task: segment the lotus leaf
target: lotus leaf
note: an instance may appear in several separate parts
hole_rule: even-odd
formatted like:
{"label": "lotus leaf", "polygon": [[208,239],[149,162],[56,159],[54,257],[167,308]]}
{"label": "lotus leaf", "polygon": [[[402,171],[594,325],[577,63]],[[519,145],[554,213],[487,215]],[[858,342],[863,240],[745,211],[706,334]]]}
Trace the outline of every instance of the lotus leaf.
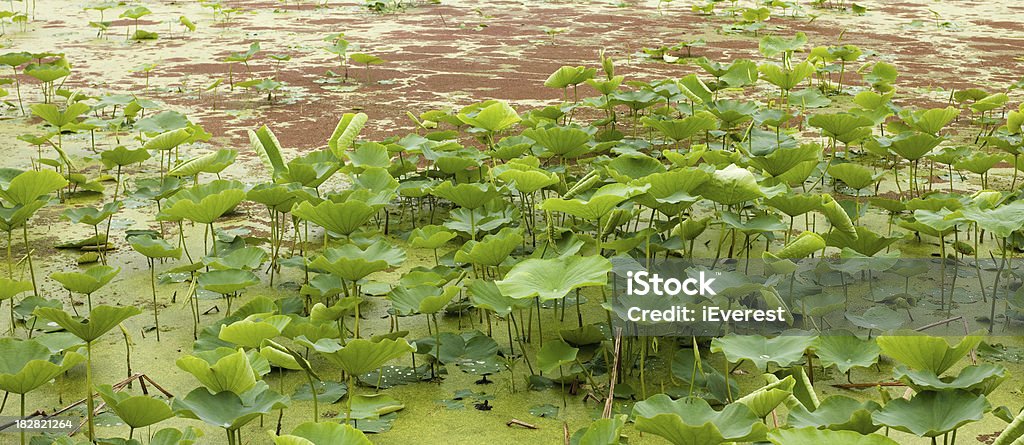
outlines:
{"label": "lotus leaf", "polygon": [[723,337],[713,338],[711,346],[712,352],[723,352],[729,362],[735,363],[745,359],[751,361],[758,370],[766,370],[769,363],[774,363],[778,366],[784,368],[788,367],[800,360],[806,350],[815,338],[806,336],[779,336],[771,339],[758,335],[740,335],[730,334]]}
{"label": "lotus leaf", "polygon": [[750,410],[746,405],[736,403],[727,405],[722,411],[714,411],[707,402],[700,398],[690,397],[674,401],[665,394],[658,394],[634,405],[633,412],[637,429],[663,437],[675,445],[714,445],[726,442],[749,442],[764,439],[767,428]]}
{"label": "lotus leaf", "polygon": [[982,337],[978,336],[967,336],[954,346],[949,343],[945,338],[919,335],[901,335],[899,336],[881,336],[877,338],[878,344],[884,354],[913,369],[921,371],[929,371],[936,375],[940,375],[950,368],[980,344]]}
{"label": "lotus leaf", "polygon": [[797,428],[811,427],[839,431],[847,430],[863,434],[869,434],[878,430],[881,426],[874,423],[871,418],[872,413],[880,409],[880,405],[872,400],[860,401],[843,395],[834,395],[824,399],[818,407],[812,411],[801,405],[794,407],[789,414],[787,420],[787,425]]}
{"label": "lotus leaf", "polygon": [[885,406],[872,414],[873,422],[922,437],[934,437],[948,433],[969,423],[981,420],[986,412],[990,410],[990,404],[983,396],[960,390],[950,391],[927,391],[915,394],[910,400],[900,398],[889,401]]}
{"label": "lotus leaf", "polygon": [[843,431],[821,430],[809,427],[794,429],[779,429],[768,433],[768,438],[774,445],[817,445],[830,443],[848,445],[899,445],[897,442],[885,436],[874,434],[862,435],[853,431]]}
{"label": "lotus leaf", "polygon": [[505,279],[495,282],[501,293],[515,299],[523,299],[537,297],[543,301],[563,298],[574,289],[589,286],[602,286],[607,284],[607,274],[612,270],[612,263],[602,256],[571,256],[563,259],[527,259],[517,264],[506,274]]}

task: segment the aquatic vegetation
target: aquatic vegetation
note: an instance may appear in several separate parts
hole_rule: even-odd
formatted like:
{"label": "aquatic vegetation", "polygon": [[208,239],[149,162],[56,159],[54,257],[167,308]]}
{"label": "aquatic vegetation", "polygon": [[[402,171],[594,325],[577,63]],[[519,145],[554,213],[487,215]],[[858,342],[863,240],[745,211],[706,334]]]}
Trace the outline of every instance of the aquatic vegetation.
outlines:
{"label": "aquatic vegetation", "polygon": [[[468,16],[460,4],[372,0],[352,10],[358,23],[321,38],[339,12],[325,2],[283,2],[272,8],[206,0],[167,12],[165,5],[94,3],[62,12],[82,20],[77,34],[56,29],[72,22],[38,23],[12,8],[0,16],[54,52],[23,52],[20,32],[0,61],[12,78],[0,80],[11,160],[0,171],[0,228],[7,233],[5,278],[0,278],[0,300],[9,300],[9,338],[1,339],[0,388],[21,398],[22,414],[63,405],[66,388],[85,388],[85,399],[57,413],[84,418],[88,431],[57,439],[25,430],[22,443],[162,443],[274,443],[278,445],[522,441],[601,445],[641,442],[703,445],[735,443],[890,445],[896,443],[1017,442],[1024,432],[1010,386],[1019,371],[1014,337],[995,338],[997,323],[1007,335],[1019,334],[1024,306],[1019,263],[1024,240],[1021,82],[1005,84],[1006,66],[921,74],[944,54],[921,58],[912,33],[956,33],[935,8],[936,30],[907,26],[908,44],[897,49],[861,39],[892,6],[865,7],[841,1],[708,2],[683,8],[670,1],[588,5],[588,17],[574,24],[518,22],[522,10],[560,20],[581,5],[475,6]],[[581,34],[610,17],[634,27],[597,49]],[[700,15],[687,35],[651,40],[668,24]],[[959,54],[966,44],[953,35],[927,36]],[[125,27],[126,42],[109,42],[101,38],[114,26]],[[433,45],[440,34],[460,39],[451,47]],[[114,347],[125,347],[124,366],[110,356]],[[89,35],[69,47],[53,39]],[[986,41],[996,63],[1007,53]],[[161,36],[140,27],[159,19]],[[117,326],[124,342],[102,338]],[[277,38],[284,25],[295,27],[288,40]],[[153,318],[134,319],[152,303]],[[129,380],[106,381],[125,370]]]}

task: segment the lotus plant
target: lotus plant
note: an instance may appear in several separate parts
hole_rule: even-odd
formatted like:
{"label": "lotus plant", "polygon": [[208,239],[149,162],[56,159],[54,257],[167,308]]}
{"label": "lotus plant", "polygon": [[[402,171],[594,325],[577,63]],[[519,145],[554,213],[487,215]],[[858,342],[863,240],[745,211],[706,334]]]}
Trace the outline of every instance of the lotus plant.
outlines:
{"label": "lotus plant", "polygon": [[88,432],[88,436],[91,441],[95,441],[94,408],[94,402],[92,372],[93,368],[92,363],[93,356],[92,351],[93,342],[127,319],[140,313],[139,309],[131,306],[125,307],[117,307],[102,305],[90,310],[89,318],[79,321],[66,312],[58,308],[46,307],[38,307],[32,314],[52,321],[86,343],[87,358],[86,379],[86,393]]}

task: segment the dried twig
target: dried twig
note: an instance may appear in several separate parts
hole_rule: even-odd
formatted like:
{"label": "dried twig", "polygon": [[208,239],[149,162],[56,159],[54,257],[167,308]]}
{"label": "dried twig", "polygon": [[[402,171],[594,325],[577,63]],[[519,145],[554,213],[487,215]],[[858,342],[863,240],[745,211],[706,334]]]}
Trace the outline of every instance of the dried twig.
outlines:
{"label": "dried twig", "polygon": [[535,430],[539,428],[535,425],[513,418],[505,424],[510,427],[515,426],[519,426],[525,428]]}
{"label": "dried twig", "polygon": [[618,375],[618,371],[620,364],[622,329],[621,327],[617,327],[615,331],[614,354],[613,366],[611,370],[609,390],[608,396],[605,401],[604,409],[602,414],[602,418],[611,418],[615,386]]}

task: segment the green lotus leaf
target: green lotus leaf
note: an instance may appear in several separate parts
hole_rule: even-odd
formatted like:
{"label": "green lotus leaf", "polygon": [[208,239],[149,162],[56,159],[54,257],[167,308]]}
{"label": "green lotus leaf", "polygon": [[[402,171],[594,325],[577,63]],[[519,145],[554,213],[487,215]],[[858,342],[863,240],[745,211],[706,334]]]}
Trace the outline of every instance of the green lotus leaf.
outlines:
{"label": "green lotus leaf", "polygon": [[835,164],[828,168],[828,173],[835,178],[840,180],[848,186],[856,190],[861,190],[872,186],[884,176],[885,172],[877,173],[873,173],[870,169],[859,164],[848,162],[849,163]]}
{"label": "green lotus leaf", "polygon": [[766,154],[758,154],[750,158],[750,162],[755,166],[763,170],[773,177],[782,175],[792,170],[802,163],[813,161],[817,166],[817,161],[821,158],[823,151],[822,145],[811,143],[809,144],[803,144],[796,147],[780,147]]}
{"label": "green lotus leaf", "polygon": [[897,361],[915,370],[929,371],[936,375],[940,375],[950,368],[980,344],[982,337],[978,336],[967,336],[954,346],[949,343],[946,338],[920,335],[897,335],[895,336],[881,336],[877,338],[877,342],[883,353]]}
{"label": "green lotus leaf", "polygon": [[102,385],[97,387],[97,391],[108,407],[112,409],[117,416],[133,429],[149,426],[173,417],[174,413],[166,402],[147,396],[134,396],[121,392],[115,392],[110,385]]}
{"label": "green lotus leaf", "polygon": [[819,160],[803,161],[797,164],[792,168],[778,175],[769,178],[764,185],[781,184],[785,184],[791,187],[796,187],[805,182],[811,175],[818,170]]}
{"label": "green lotus leaf", "polygon": [[329,272],[349,281],[359,280],[372,273],[400,265],[405,259],[405,253],[402,249],[392,246],[383,240],[379,240],[364,250],[353,244],[347,244],[341,247],[327,249],[312,261],[311,266],[315,268]]}
{"label": "green lotus leaf", "polygon": [[363,432],[350,425],[344,425],[332,422],[306,422],[295,428],[290,435],[275,436],[275,445],[373,445]]}
{"label": "green lotus leaf", "polygon": [[184,432],[175,428],[165,428],[158,431],[151,437],[150,445],[194,445],[204,433],[200,430],[190,426],[186,428]]}
{"label": "green lotus leaf", "polygon": [[385,62],[384,60],[376,56],[364,53],[355,53],[348,55],[354,62],[366,65],[374,65],[381,64]]}
{"label": "green lotus leaf", "polygon": [[813,127],[820,128],[825,135],[836,139],[836,140],[845,144],[850,144],[871,134],[871,127],[875,123],[870,119],[848,113],[836,113],[832,114],[817,114],[808,118],[807,123]]}
{"label": "green lotus leaf", "polygon": [[374,142],[366,142],[361,144],[352,151],[345,152],[345,156],[349,161],[351,166],[362,168],[386,168],[391,165],[391,158],[387,146]]}
{"label": "green lotus leaf", "polygon": [[830,335],[820,336],[813,341],[814,352],[818,357],[822,366],[826,368],[835,365],[841,373],[847,373],[852,367],[868,367],[877,363],[881,351],[874,340],[863,340],[850,333],[837,332]]}
{"label": "green lotus leaf", "polygon": [[360,200],[348,200],[342,203],[337,203],[328,200],[316,205],[311,204],[307,201],[301,203],[292,210],[293,215],[312,222],[332,232],[348,236],[357,230],[371,218],[378,211]]}
{"label": "green lotus leaf", "polygon": [[1005,238],[1024,227],[1024,201],[1015,201],[1002,205],[993,209],[983,209],[973,206],[964,207],[958,211],[963,217],[975,223],[980,227],[998,237]]}
{"label": "green lotus leaf", "polygon": [[641,153],[624,153],[614,158],[605,164],[609,175],[614,179],[620,182],[628,182],[632,180],[643,178],[653,174],[662,173],[666,171],[666,167],[658,160]]}
{"label": "green lotus leaf", "polygon": [[31,281],[18,280],[14,280],[4,277],[0,277],[0,301],[10,299],[23,292],[32,291],[33,287]]}
{"label": "green lotus leaf", "polygon": [[983,113],[1001,108],[1005,105],[1009,98],[1006,93],[995,93],[978,100],[971,104],[969,108],[978,113]]}
{"label": "green lotus leaf", "polygon": [[143,162],[151,157],[149,153],[143,148],[132,150],[128,149],[123,146],[119,146],[113,149],[106,150],[101,153],[101,161],[109,168],[116,166],[126,166]]}
{"label": "green lotus leaf", "polygon": [[619,445],[621,442],[622,431],[627,421],[627,415],[618,415],[611,418],[598,419],[585,428],[578,431],[570,438],[570,445]]}
{"label": "green lotus leaf", "polygon": [[404,338],[394,339],[384,339],[378,342],[365,339],[356,339],[348,341],[343,347],[331,353],[324,354],[326,357],[349,374],[358,375],[376,370],[388,362],[413,352],[414,348]]}
{"label": "green lotus leaf", "polygon": [[177,359],[176,363],[179,368],[191,374],[208,389],[214,393],[229,392],[240,395],[253,388],[257,382],[258,376],[244,350],[240,348],[236,352],[222,357],[185,355]]}
{"label": "green lotus leaf", "polygon": [[532,128],[523,131],[522,135],[531,139],[543,149],[543,156],[558,156],[564,158],[575,158],[590,151],[588,143],[593,138],[590,134],[580,128],[572,127],[555,126],[546,128]]}
{"label": "green lotus leaf", "polygon": [[704,132],[718,129],[718,120],[714,115],[705,111],[699,111],[690,116],[682,119],[664,120],[659,120],[648,117],[644,117],[641,121],[644,125],[657,129],[660,133],[676,142],[687,139]]}
{"label": "green lotus leaf", "polygon": [[875,424],[872,420],[872,413],[880,409],[880,405],[872,400],[862,401],[840,395],[833,395],[823,400],[819,406],[812,411],[801,405],[795,406],[790,412],[787,419],[787,425],[796,428],[821,428],[838,431],[847,430],[866,435],[876,431],[882,426]]}
{"label": "green lotus leaf", "polygon": [[133,249],[142,254],[148,258],[169,258],[180,259],[182,252],[182,248],[173,246],[168,243],[164,239],[146,235],[136,235],[128,238],[129,243]]}
{"label": "green lotus leaf", "polygon": [[908,131],[899,134],[894,138],[889,141],[888,149],[892,152],[909,161],[916,161],[926,156],[943,141],[943,138],[926,133]]}
{"label": "green lotus leaf", "polygon": [[412,231],[409,237],[409,241],[412,246],[416,248],[435,249],[442,247],[457,236],[455,233],[440,225],[426,225],[428,226],[418,227]]}
{"label": "green lotus leaf", "polygon": [[27,63],[33,60],[32,54],[27,52],[8,52],[0,55],[0,65],[3,65],[11,67],[17,67]]}
{"label": "green lotus leaf", "polygon": [[169,131],[165,131],[149,139],[143,144],[143,148],[147,150],[166,151],[171,150],[191,140],[194,132],[187,128],[178,128]]}
{"label": "green lotus leaf", "polygon": [[149,9],[144,6],[137,6],[128,9],[121,13],[119,17],[124,18],[128,18],[136,20],[144,16],[148,15],[152,13]]}
{"label": "green lotus leaf", "polygon": [[66,64],[56,63],[51,63],[37,64],[33,63],[26,66],[23,72],[45,84],[67,76],[70,74],[70,68]]}
{"label": "green lotus leaf", "polygon": [[845,318],[855,325],[862,328],[875,330],[888,331],[900,328],[906,321],[899,313],[887,307],[879,306],[873,306],[865,311],[864,316],[860,316],[849,313],[845,314]]}
{"label": "green lotus leaf", "polygon": [[[832,100],[821,92],[818,88],[806,88],[796,91],[790,92],[787,97],[787,102],[791,105],[798,107],[809,108],[825,108],[832,104]],[[858,113],[858,109],[850,109],[855,114],[861,115],[863,112]]]}
{"label": "green lotus leaf", "polygon": [[69,314],[60,309],[48,307],[37,307],[32,313],[37,316],[53,321],[85,342],[92,342],[125,320],[142,312],[135,306],[117,307],[101,305],[93,308],[90,312],[88,318],[78,322]]}
{"label": "green lotus leaf", "polygon": [[544,344],[537,354],[537,363],[541,371],[550,373],[564,366],[575,362],[580,349],[571,346],[563,340],[560,339],[556,340],[550,340]]}
{"label": "green lotus leaf", "polygon": [[68,181],[59,173],[49,170],[30,170],[18,174],[6,184],[6,188],[0,191],[0,197],[14,204],[29,207],[42,196],[47,195],[68,185]]}
{"label": "green lotus leaf", "polygon": [[765,417],[773,411],[782,403],[792,396],[792,392],[796,382],[792,376],[788,376],[783,379],[777,381],[760,388],[741,398],[736,400],[736,402],[747,406],[756,417],[761,418]]}
{"label": "green lotus leaf", "polygon": [[923,110],[905,110],[900,113],[900,117],[911,127],[915,130],[930,134],[936,134],[952,121],[960,114],[959,110],[951,106],[944,108],[938,108]]}
{"label": "green lotus leaf", "polygon": [[766,57],[770,58],[782,53],[791,53],[802,48],[809,41],[803,32],[798,32],[791,38],[787,38],[775,36],[766,36],[761,38],[759,42],[759,51]]}
{"label": "green lotus leaf", "polygon": [[454,297],[458,295],[461,288],[457,286],[446,286],[442,289],[431,285],[423,285],[410,288],[399,286],[395,287],[388,295],[388,299],[392,301],[392,305],[398,315],[429,314],[437,313],[447,305]]}
{"label": "green lotus leaf", "polygon": [[910,400],[899,398],[890,401],[882,408],[872,413],[872,419],[875,423],[922,437],[935,437],[952,431],[965,425],[982,419],[991,406],[984,396],[960,390],[934,392],[928,391],[915,394]]}
{"label": "green lotus leaf", "polygon": [[834,228],[834,229],[852,236],[856,236],[857,232],[855,227],[848,214],[831,195],[822,195],[822,203],[819,210],[823,213]]}
{"label": "green lotus leaf", "polygon": [[215,174],[219,173],[232,164],[233,164],[238,154],[237,150],[229,149],[222,149],[213,152],[188,159],[168,170],[166,174],[170,176],[177,176],[190,177],[198,175],[200,173],[208,173]]}
{"label": "green lotus leaf", "polygon": [[[352,419],[374,419],[404,409],[405,405],[401,403],[389,395],[381,393],[382,394],[362,395],[354,395],[352,402],[352,410],[348,417]],[[338,415],[344,419],[345,415]]]}
{"label": "green lotus leaf", "polygon": [[804,258],[812,254],[825,248],[826,246],[825,240],[819,235],[813,232],[805,231],[792,240],[780,250],[774,253],[778,257],[792,259]]}
{"label": "green lotus leaf", "polygon": [[941,377],[927,370],[912,370],[900,365],[894,370],[895,378],[903,382],[918,392],[929,391],[942,391],[959,389],[982,395],[988,395],[1004,381],[1008,378],[1007,370],[1003,366],[992,364],[981,364],[964,367],[955,378],[949,377]]}
{"label": "green lotus leaf", "polygon": [[269,364],[275,367],[291,370],[302,370],[303,368],[295,358],[287,352],[269,346],[265,346],[259,349],[260,356],[267,360]]}
{"label": "green lotus leaf", "polygon": [[583,66],[571,67],[573,66],[562,66],[549,76],[544,82],[544,86],[561,89],[570,86],[574,86],[583,83],[587,80],[592,79],[596,73],[596,68],[587,68]]}
{"label": "green lotus leaf", "polygon": [[202,224],[211,224],[217,219],[237,206],[245,198],[246,193],[237,182],[221,180],[216,180],[208,183],[180,190],[167,200],[158,219],[169,220],[177,220],[186,219]]}
{"label": "green lotus leaf", "polygon": [[777,231],[786,229],[786,225],[780,220],[778,216],[770,214],[766,215],[760,215],[744,220],[738,214],[731,212],[722,212],[721,219],[724,226],[738,230],[749,234]]}
{"label": "green lotus leaf", "polygon": [[[597,344],[607,339],[604,331],[598,326],[594,324],[586,324],[584,326],[572,329],[560,329],[559,336],[569,344],[575,346],[584,346]],[[521,303],[525,300],[517,300]]]}
{"label": "green lotus leaf", "polygon": [[200,420],[208,424],[223,428],[230,431],[236,430],[258,417],[287,406],[285,397],[267,388],[266,383],[262,383],[241,396],[231,391],[224,391],[213,394],[204,388],[196,388],[183,398],[175,398],[172,404],[176,416]]}
{"label": "green lotus leaf", "polygon": [[431,193],[436,196],[446,199],[461,207],[469,209],[477,209],[500,195],[499,191],[491,183],[466,183],[455,185],[451,181],[446,181],[434,187]]}
{"label": "green lotus leaf", "polygon": [[85,360],[84,356],[75,352],[67,352],[61,356],[54,356],[51,350],[36,340],[25,340],[10,338],[1,338],[0,343],[0,355],[4,358],[0,363],[0,390],[16,394],[25,394],[41,386]]}
{"label": "green lotus leaf", "polygon": [[769,62],[757,66],[757,71],[761,73],[761,77],[770,83],[786,91],[789,91],[797,86],[815,71],[814,66],[808,62],[802,62],[787,69],[773,63]]}
{"label": "green lotus leaf", "polygon": [[83,272],[54,272],[49,276],[59,282],[67,290],[84,294],[92,294],[110,282],[116,276],[120,273],[121,268],[103,265],[98,265],[90,267]]}
{"label": "green lotus leaf", "polygon": [[356,138],[368,120],[368,116],[364,113],[344,113],[340,119],[328,142],[328,146],[333,154],[339,159],[343,158],[342,154],[353,144]]}
{"label": "green lotus leaf", "polygon": [[702,197],[724,205],[733,205],[764,196],[753,174],[749,171],[734,164],[731,164],[723,169],[716,170],[707,181],[700,185],[696,190]]}
{"label": "green lotus leaf", "polygon": [[651,433],[663,437],[675,445],[715,445],[726,442],[749,442],[764,439],[767,428],[750,410],[746,405],[735,403],[727,405],[722,411],[716,411],[704,400],[693,396],[673,401],[670,397],[664,394],[658,394],[634,405],[633,412],[636,427],[639,431]]}
{"label": "green lotus leaf", "polygon": [[111,202],[98,209],[90,207],[70,208],[65,210],[61,216],[69,220],[74,223],[78,223],[93,226],[98,225],[105,221],[111,216],[117,213],[122,207],[121,202]]}
{"label": "green lotus leaf", "polygon": [[216,257],[204,257],[202,262],[212,268],[221,270],[226,269],[240,269],[253,270],[259,268],[263,263],[267,256],[267,252],[258,247],[242,247],[231,250]]}
{"label": "green lotus leaf", "polygon": [[703,170],[692,168],[651,174],[638,180],[637,184],[649,184],[650,186],[645,194],[638,197],[636,201],[647,207],[657,209],[667,216],[675,216],[700,199],[694,191],[711,176]]}
{"label": "green lotus leaf", "polygon": [[34,104],[30,106],[32,113],[41,118],[52,126],[61,129],[77,122],[80,116],[91,109],[87,104],[81,102],[77,102],[67,106],[65,110],[60,110],[55,104]]}
{"label": "green lotus leaf", "polygon": [[898,232],[892,236],[886,236],[873,232],[869,228],[862,226],[855,226],[856,236],[840,231],[833,231],[828,234],[825,239],[828,246],[840,248],[849,248],[863,255],[869,256],[873,256],[885,249],[894,243],[902,239]]}
{"label": "green lotus leaf", "polygon": [[585,201],[578,199],[549,198],[544,200],[539,207],[541,210],[556,211],[593,221],[598,221],[609,213],[618,205],[634,196],[644,193],[649,189],[649,185],[638,186],[616,183],[603,186],[596,191]]}
{"label": "green lotus leaf", "polygon": [[584,82],[593,88],[603,95],[607,96],[612,94],[617,91],[625,79],[624,76],[616,75],[607,80],[601,79],[589,79]]}
{"label": "green lotus leaf", "polygon": [[769,363],[774,363],[781,368],[787,368],[803,358],[804,353],[815,337],[803,336],[779,336],[770,339],[760,335],[740,335],[730,334],[712,340],[711,352],[722,352],[730,363],[736,363],[745,359],[750,361],[759,370],[766,370]]}
{"label": "green lotus leaf", "polygon": [[471,263],[480,266],[498,266],[508,258],[514,250],[522,244],[524,239],[521,228],[503,228],[498,233],[485,236],[481,241],[467,241],[455,254],[454,261],[461,263]]}
{"label": "green lotus leaf", "polygon": [[166,177],[161,179],[157,178],[151,179],[140,179],[136,181],[136,190],[131,194],[137,198],[151,200],[162,200],[170,197],[180,191],[183,184],[180,178]]}
{"label": "green lotus leaf", "polygon": [[500,317],[505,317],[516,308],[522,309],[532,304],[530,299],[516,299],[503,294],[494,281],[474,280],[468,287],[470,295],[470,300],[475,307],[493,311]]}
{"label": "green lotus leaf", "polygon": [[1013,420],[998,436],[993,443],[993,445],[1019,445],[1021,442],[1021,438],[1024,437],[1024,410],[1013,419]]}
{"label": "green lotus leaf", "polygon": [[679,84],[682,90],[688,91],[698,97],[698,100],[690,99],[697,103],[708,103],[713,101],[714,95],[708,86],[695,74],[691,73],[679,79]]}
{"label": "green lotus leaf", "polygon": [[479,104],[479,107],[469,107],[471,110],[464,110],[456,116],[462,123],[490,132],[498,132],[509,128],[522,120],[516,112],[507,102],[501,101],[492,101],[489,103]]}
{"label": "green lotus leaf", "polygon": [[822,200],[821,195],[789,193],[791,194],[781,194],[762,201],[767,205],[779,210],[788,216],[795,217],[820,208]]}
{"label": "green lotus leaf", "polygon": [[219,294],[232,294],[253,285],[260,284],[260,279],[252,271],[241,269],[222,269],[220,270],[212,270],[199,274],[199,286],[211,292],[215,292]]}
{"label": "green lotus leaf", "polygon": [[755,102],[749,101],[725,99],[719,99],[708,105],[708,111],[721,120],[724,127],[729,128],[751,119],[753,115],[758,109],[759,105]]}
{"label": "green lotus leaf", "polygon": [[23,225],[32,217],[35,212],[47,204],[47,200],[40,199],[25,205],[17,204],[11,207],[7,207],[0,201],[0,230],[7,232],[12,232]]}
{"label": "green lotus leaf", "polygon": [[218,335],[219,339],[249,348],[258,348],[265,340],[280,336],[292,319],[285,315],[276,315],[265,317],[260,314],[255,314],[222,327]]}
{"label": "green lotus leaf", "polygon": [[560,179],[555,175],[538,169],[528,170],[508,169],[497,176],[502,180],[508,183],[521,193],[530,194],[542,189],[558,183]]}
{"label": "green lotus leaf", "polygon": [[874,434],[862,435],[853,431],[843,431],[821,430],[811,427],[794,429],[778,429],[768,433],[768,438],[774,445],[814,445],[827,444],[860,445],[899,445],[897,442],[885,436]]}
{"label": "green lotus leaf", "polygon": [[687,241],[694,240],[706,230],[707,226],[711,219],[711,217],[704,217],[706,218],[696,220],[688,217],[686,220],[682,221],[673,233],[674,234],[680,236],[681,239]]}
{"label": "green lotus leaf", "polygon": [[1024,109],[1020,109],[1017,111],[1010,111],[1007,116],[1007,128],[1009,133],[1013,134],[1018,135],[1022,133],[1022,126],[1024,126]]}
{"label": "green lotus leaf", "polygon": [[574,289],[590,286],[603,286],[607,284],[607,274],[612,270],[612,263],[606,258],[599,256],[571,256],[561,259],[527,259],[517,264],[506,274],[505,279],[495,283],[503,294],[515,299],[538,298],[543,301],[563,298]]}
{"label": "green lotus leaf", "polygon": [[[750,59],[735,59],[728,64],[728,68],[720,78],[730,87],[737,88],[755,84],[758,78],[757,73],[757,64]],[[688,95],[685,91],[684,94],[690,99],[697,95],[691,92]],[[683,86],[680,90],[687,91]],[[751,11],[754,9],[749,9],[746,11]]]}
{"label": "green lotus leaf", "polygon": [[1001,153],[994,153],[992,154],[980,152],[973,152],[968,156],[954,162],[953,166],[958,170],[966,170],[976,174],[984,174],[1001,162],[1005,161],[1007,156]]}
{"label": "green lotus leaf", "polygon": [[306,187],[318,187],[343,166],[343,162],[329,150],[321,150],[309,152],[285,163],[280,155],[280,148],[274,135],[268,128],[265,133],[258,130],[250,135],[254,148],[261,157],[267,169],[271,171],[274,182],[281,184],[287,184],[290,189],[299,189],[294,182]]}
{"label": "green lotus leaf", "polygon": [[301,200],[302,186],[294,183],[288,184],[281,184],[263,183],[255,186],[247,192],[246,199],[252,201],[262,204],[277,212],[287,213],[291,212],[293,206]]}

